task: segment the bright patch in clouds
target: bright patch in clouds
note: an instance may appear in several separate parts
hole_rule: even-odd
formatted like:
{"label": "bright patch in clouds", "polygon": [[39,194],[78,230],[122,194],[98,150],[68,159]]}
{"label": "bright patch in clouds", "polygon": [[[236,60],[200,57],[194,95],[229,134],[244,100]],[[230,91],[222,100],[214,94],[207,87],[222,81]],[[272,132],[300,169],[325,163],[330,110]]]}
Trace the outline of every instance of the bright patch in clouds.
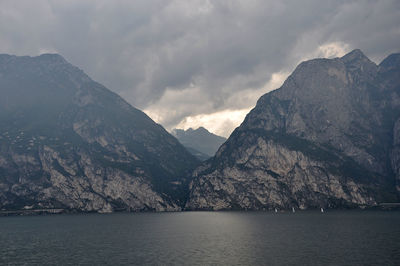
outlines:
{"label": "bright patch in clouds", "polygon": [[[257,101],[262,95],[280,87],[293,69],[288,69],[273,73],[270,78],[264,85],[259,88],[245,88],[227,97],[224,101],[224,105],[216,108],[213,102],[209,95],[203,93],[204,88],[192,84],[187,88],[182,90],[166,89],[160,100],[146,108],[145,111],[152,119],[166,127],[169,130],[176,128],[184,129],[193,128],[195,129],[201,126],[205,127],[211,132],[221,136],[228,137],[236,127],[238,127],[248,113],[255,105]],[[343,42],[331,42],[319,46],[311,52],[307,53],[298,59],[298,63],[315,58],[328,58],[341,57],[350,51],[350,46]],[[183,119],[179,118],[186,114]],[[293,68],[297,65],[292,65]]]}
{"label": "bright patch in clouds", "polygon": [[350,47],[348,44],[341,42],[331,42],[333,43],[329,43],[319,46],[316,53],[318,57],[328,58],[341,57],[345,55],[346,53],[350,52]]}
{"label": "bright patch in clouds", "polygon": [[[349,44],[342,42],[329,42],[318,46],[314,49],[308,52],[304,52],[302,53],[298,50],[305,50],[304,46],[310,45],[304,40],[298,41],[297,47],[293,51],[293,57],[297,57],[297,64],[298,64],[304,61],[310,60],[316,58],[330,58],[341,57],[352,50]],[[308,38],[303,38],[306,39]]]}
{"label": "bright patch in clouds", "polygon": [[[289,74],[289,72],[277,72],[272,74],[270,79],[265,85],[258,89],[244,89],[232,95],[225,100],[225,105],[221,106],[222,110],[210,112],[214,108],[212,99],[208,99],[208,95],[202,93],[202,89],[191,84],[189,88],[182,90],[177,90],[167,89],[159,101],[155,103],[148,108],[144,110],[150,117],[158,123],[165,125],[168,130],[175,128],[185,129],[192,128],[196,129],[201,126],[206,128],[213,133],[221,136],[228,137],[236,127],[238,127],[244,119],[246,115],[255,105],[257,101],[262,95],[279,87],[280,87]],[[224,106],[241,106],[238,108],[224,108]],[[178,119],[183,112],[187,115],[182,119]],[[204,104],[201,105],[195,104],[200,101]]]}
{"label": "bright patch in clouds", "polygon": [[210,114],[202,114],[193,116],[189,116],[183,119],[176,127],[184,129],[193,128],[197,128],[201,126],[205,127],[211,132],[217,135],[228,137],[231,133],[244,119],[247,114],[250,110],[251,109],[233,110],[226,110]]}

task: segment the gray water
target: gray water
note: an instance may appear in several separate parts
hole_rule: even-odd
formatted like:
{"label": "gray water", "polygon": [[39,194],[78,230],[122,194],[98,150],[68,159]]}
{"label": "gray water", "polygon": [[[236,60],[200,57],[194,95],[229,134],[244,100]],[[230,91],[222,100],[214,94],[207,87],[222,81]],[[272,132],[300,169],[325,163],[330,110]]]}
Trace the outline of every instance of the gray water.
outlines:
{"label": "gray water", "polygon": [[123,264],[148,265],[373,265],[400,265],[400,212],[368,211],[334,211],[322,213],[307,211],[292,213],[232,212],[205,212],[113,214],[59,215],[23,217],[0,217],[0,265],[119,265]]}

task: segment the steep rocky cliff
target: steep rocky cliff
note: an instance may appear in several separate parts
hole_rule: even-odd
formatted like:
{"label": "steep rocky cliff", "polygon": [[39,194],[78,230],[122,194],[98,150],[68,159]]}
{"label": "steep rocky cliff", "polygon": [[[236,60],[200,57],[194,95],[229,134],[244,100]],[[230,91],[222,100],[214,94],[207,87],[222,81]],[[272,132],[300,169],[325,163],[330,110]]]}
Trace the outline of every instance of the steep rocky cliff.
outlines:
{"label": "steep rocky cliff", "polygon": [[117,95],[92,80],[79,69],[66,62],[60,55],[47,54],[37,57],[20,57],[0,54],[0,210],[59,208],[69,210],[106,212],[118,210],[180,210],[187,193],[187,174],[198,162],[177,140],[142,112],[134,108]]}
{"label": "steep rocky cliff", "polygon": [[316,59],[301,63],[279,89],[266,94],[259,99],[256,106],[222,146],[214,157],[195,170],[194,179],[190,185],[191,192],[186,207],[190,209],[261,209],[298,207],[302,209],[319,207],[372,206],[378,203],[398,201],[399,187],[395,187],[396,177],[400,181],[400,122],[395,123],[400,116],[400,54],[389,55],[379,66],[372,62],[359,50],[355,50],[341,58],[329,59]]}

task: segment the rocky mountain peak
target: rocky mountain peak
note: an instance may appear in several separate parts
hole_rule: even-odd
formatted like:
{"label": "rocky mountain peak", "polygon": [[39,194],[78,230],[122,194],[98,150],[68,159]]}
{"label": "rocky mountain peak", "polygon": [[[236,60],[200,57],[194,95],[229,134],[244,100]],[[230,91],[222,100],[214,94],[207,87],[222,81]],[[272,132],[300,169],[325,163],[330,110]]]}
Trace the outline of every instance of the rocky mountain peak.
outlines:
{"label": "rocky mountain peak", "polygon": [[68,63],[60,54],[52,53],[44,53],[46,54],[42,54],[37,57],[38,60],[49,63],[58,63],[63,64]]}
{"label": "rocky mountain peak", "polygon": [[375,77],[378,70],[378,66],[373,62],[359,49],[356,49],[340,58],[342,62],[346,65],[347,70],[353,73],[354,77],[356,78],[355,81],[360,80],[371,80],[368,78],[372,78]]}
{"label": "rocky mountain peak", "polygon": [[343,61],[347,63],[348,62],[361,60],[362,61],[369,61],[368,57],[359,49],[355,49],[353,50],[342,57],[341,58]]}
{"label": "rocky mountain peak", "polygon": [[[395,175],[399,176],[400,148],[393,149],[393,136],[400,136],[393,132],[394,125],[400,114],[399,69],[384,73],[358,49],[340,58],[328,59],[314,59],[301,63],[279,89],[263,95],[258,101],[256,106],[246,117],[244,121],[221,147],[215,157],[206,162],[194,172],[190,198],[186,207],[193,209],[239,209],[288,208],[292,206],[301,208],[373,205],[383,201],[398,201],[395,184]],[[386,64],[394,65],[396,57],[392,57]]]}
{"label": "rocky mountain peak", "polygon": [[201,132],[210,133],[207,129],[203,127],[199,127],[198,129],[197,127],[197,131]]}
{"label": "rocky mountain peak", "polygon": [[10,63],[14,62],[19,63],[23,63],[27,64],[32,63],[47,65],[62,64],[66,64],[70,65],[61,55],[57,54],[55,54],[46,53],[38,56],[18,56],[6,54],[0,54],[0,64],[5,63],[9,64]]}
{"label": "rocky mountain peak", "polygon": [[187,192],[187,175],[198,162],[175,138],[141,111],[133,107],[116,94],[89,78],[83,71],[69,63],[58,54],[46,54],[37,57],[0,55],[0,209],[14,209],[23,208],[25,203],[38,208],[59,208],[78,211],[149,210],[178,210],[183,203]]}

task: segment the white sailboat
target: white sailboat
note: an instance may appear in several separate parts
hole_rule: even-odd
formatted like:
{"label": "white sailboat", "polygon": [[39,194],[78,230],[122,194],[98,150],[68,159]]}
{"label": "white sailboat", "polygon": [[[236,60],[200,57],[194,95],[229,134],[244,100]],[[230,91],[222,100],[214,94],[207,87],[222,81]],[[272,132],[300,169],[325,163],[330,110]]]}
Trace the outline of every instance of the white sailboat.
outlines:
{"label": "white sailboat", "polygon": [[278,212],[276,207],[275,209],[275,213],[277,213]]}
{"label": "white sailboat", "polygon": [[292,208],[292,212],[295,213],[295,210],[293,206]]}
{"label": "white sailboat", "polygon": [[324,213],[324,210],[321,206],[321,213]]}

